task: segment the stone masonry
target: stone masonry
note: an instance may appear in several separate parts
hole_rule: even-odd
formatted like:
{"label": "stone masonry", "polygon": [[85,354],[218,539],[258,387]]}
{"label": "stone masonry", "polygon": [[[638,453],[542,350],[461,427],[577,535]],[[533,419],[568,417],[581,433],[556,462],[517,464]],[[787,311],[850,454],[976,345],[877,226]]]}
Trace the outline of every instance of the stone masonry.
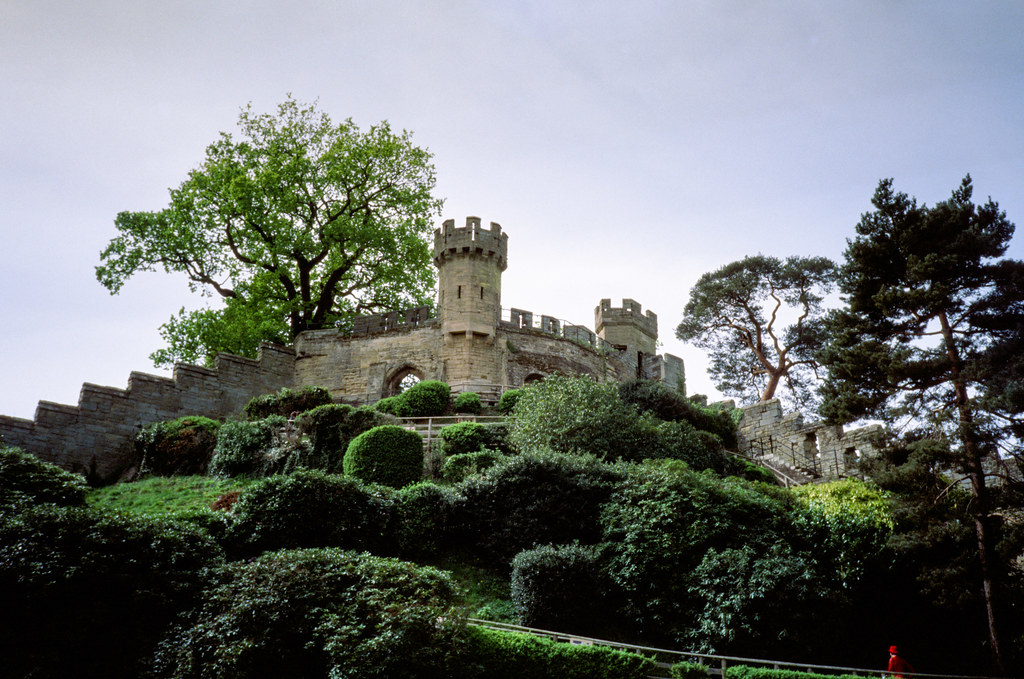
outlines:
{"label": "stone masonry", "polygon": [[874,440],[883,430],[879,424],[847,431],[841,426],[815,422],[805,425],[803,415],[799,413],[783,414],[780,401],[773,399],[743,407],[738,434],[738,449],[756,459],[762,459],[775,466],[782,466],[787,474],[792,470],[802,477],[795,480],[833,480],[856,472],[856,464],[862,457],[876,455]]}
{"label": "stone masonry", "polygon": [[621,307],[613,307],[610,299],[602,299],[595,311],[595,330],[521,309],[503,312],[501,305],[501,275],[508,264],[508,237],[495,222],[485,229],[478,217],[468,217],[463,228],[448,219],[434,234],[433,259],[439,278],[436,318],[424,307],[357,318],[348,333],[336,328],[303,332],[291,347],[263,345],[256,360],[227,355],[217,356],[214,369],[177,364],[170,379],[132,372],[126,389],[84,384],[77,407],[40,401],[33,420],[0,416],[0,434],[3,444],[20,447],[65,468],[112,480],[130,469],[134,436],[142,425],[188,415],[202,415],[224,419],[239,415],[250,398],[286,387],[324,386],[337,402],[368,403],[397,392],[401,381],[411,375],[421,379],[440,379],[450,384],[454,392],[474,391],[494,403],[503,391],[554,374],[584,374],[599,380],[659,379],[674,387],[684,387],[683,360],[671,355],[656,355],[657,317],[634,300],[625,299]]}

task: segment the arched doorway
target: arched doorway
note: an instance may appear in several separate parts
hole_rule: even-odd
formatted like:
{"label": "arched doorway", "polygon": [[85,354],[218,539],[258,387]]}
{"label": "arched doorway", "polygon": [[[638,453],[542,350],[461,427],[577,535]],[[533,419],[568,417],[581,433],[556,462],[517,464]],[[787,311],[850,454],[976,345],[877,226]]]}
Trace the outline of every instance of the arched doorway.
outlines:
{"label": "arched doorway", "polygon": [[423,376],[423,372],[411,365],[406,365],[394,372],[390,378],[385,383],[382,396],[386,397],[396,395],[401,393],[422,380]]}

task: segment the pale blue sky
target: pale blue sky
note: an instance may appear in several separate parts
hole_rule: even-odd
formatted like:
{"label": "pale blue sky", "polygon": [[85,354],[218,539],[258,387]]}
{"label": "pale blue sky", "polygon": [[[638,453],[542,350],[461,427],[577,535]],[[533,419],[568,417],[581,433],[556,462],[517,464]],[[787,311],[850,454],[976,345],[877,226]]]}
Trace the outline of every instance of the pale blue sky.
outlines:
{"label": "pale blue sky", "polygon": [[[146,356],[161,345],[157,327],[179,308],[203,303],[189,295],[182,281],[160,274],[140,275],[113,298],[93,279],[99,252],[114,234],[113,217],[121,210],[159,210],[220,131],[230,131],[244,103],[269,112],[288,93],[365,126],[386,118],[434,152],[445,217],[461,220],[469,214],[500,223],[510,235],[509,268],[503,279],[503,303],[593,326],[593,308],[603,297],[635,299],[658,314],[664,350],[686,359],[690,392],[712,393],[702,354],[673,339],[689,289],[699,275],[748,254],[840,256],[880,177],[929,204],[944,199],[969,171],[980,199],[990,195],[1020,224],[1024,215],[1024,2],[557,2],[276,2],[0,0],[0,278],[4,331],[0,339],[0,413],[30,418],[39,399],[75,404],[83,381],[124,388],[131,370],[154,372]],[[1024,259],[1024,240],[1018,239],[1010,255]]]}

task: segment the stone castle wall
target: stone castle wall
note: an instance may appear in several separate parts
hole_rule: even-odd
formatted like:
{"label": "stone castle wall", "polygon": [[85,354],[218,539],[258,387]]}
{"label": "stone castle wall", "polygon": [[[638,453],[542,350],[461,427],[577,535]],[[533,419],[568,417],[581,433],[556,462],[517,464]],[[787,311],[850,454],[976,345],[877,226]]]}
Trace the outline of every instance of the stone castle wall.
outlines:
{"label": "stone castle wall", "polygon": [[171,379],[132,371],[126,389],[88,384],[83,385],[77,407],[43,401],[39,403],[33,420],[0,416],[0,435],[5,445],[19,447],[66,469],[93,474],[106,479],[115,478],[131,464],[133,440],[140,427],[149,423],[190,415],[222,418],[241,413],[244,406],[254,395],[273,392],[293,385],[294,350],[270,344],[262,346],[257,360],[223,354],[217,357],[214,369],[184,365],[176,366]]}
{"label": "stone castle wall", "polygon": [[842,477],[855,472],[858,459],[878,453],[874,443],[875,437],[883,431],[881,426],[873,425],[848,431],[839,425],[829,425],[822,422],[805,423],[802,413],[783,414],[780,400],[774,399],[743,407],[738,434],[738,449],[754,458],[774,459],[815,479],[829,480]]}

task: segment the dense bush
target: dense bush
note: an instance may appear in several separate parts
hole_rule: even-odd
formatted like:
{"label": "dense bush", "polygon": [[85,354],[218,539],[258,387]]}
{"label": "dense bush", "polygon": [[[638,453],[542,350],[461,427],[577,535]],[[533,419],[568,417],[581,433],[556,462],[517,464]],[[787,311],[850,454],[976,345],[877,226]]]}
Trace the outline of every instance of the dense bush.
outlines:
{"label": "dense bush", "polygon": [[180,620],[157,647],[154,663],[155,676],[179,679],[215,677],[398,677],[439,678],[451,675],[448,670],[458,662],[463,622],[454,610],[459,595],[448,573],[399,561],[331,549],[271,552],[254,560],[224,565],[213,574],[210,585],[203,590],[200,604]]}
{"label": "dense bush", "polygon": [[0,644],[4,644],[1,675],[21,677],[135,677],[143,674],[142,657],[177,612],[191,606],[195,592],[202,584],[202,569],[221,561],[222,552],[210,539],[193,527],[171,521],[103,513],[87,509],[42,505],[20,513],[0,514]]}
{"label": "dense bush", "polygon": [[406,402],[401,395],[397,395],[380,399],[373,404],[373,408],[379,412],[399,417],[406,417],[410,415],[410,411]]}
{"label": "dense bush", "polygon": [[455,399],[452,405],[453,411],[457,413],[477,414],[481,413],[483,406],[480,396],[474,392],[461,392]]}
{"label": "dense bush", "polygon": [[477,671],[466,676],[472,679],[521,679],[525,677],[569,679],[645,679],[656,672],[656,664],[652,659],[620,650],[597,646],[574,645],[526,635],[474,627],[466,630],[470,643],[466,653],[466,660],[477,667]]}
{"label": "dense bush", "polygon": [[220,423],[213,419],[197,416],[188,416],[173,420],[153,423],[142,428],[135,437],[136,456],[141,460],[140,473],[160,476],[189,475],[200,475],[206,473],[216,445]]}
{"label": "dense bush", "polygon": [[388,497],[373,493],[356,479],[317,471],[300,471],[293,474],[266,478],[244,489],[234,507],[234,520],[228,531],[227,541],[243,554],[252,554],[271,550],[302,547],[340,547],[350,549],[378,549],[389,519],[391,502]]}
{"label": "dense bush", "polygon": [[597,547],[572,544],[558,546],[546,545],[521,552],[512,559],[511,594],[520,625],[587,636],[601,636],[606,630],[605,626],[607,606],[604,595],[608,588],[601,574]]}
{"label": "dense bush", "polygon": [[735,448],[737,442],[736,435],[736,424],[726,411],[708,407],[690,399],[662,382],[649,380],[637,380],[619,384],[619,395],[624,402],[634,405],[640,412],[649,412],[658,419],[668,422],[688,422],[696,428],[716,435],[727,448]]}
{"label": "dense bush", "polygon": [[288,421],[282,416],[272,416],[262,420],[250,421],[227,421],[220,428],[209,467],[210,475],[226,477],[258,475],[265,475],[271,464],[267,457],[273,446],[275,430],[284,426]]}
{"label": "dense bush", "polygon": [[316,386],[308,386],[298,390],[283,388],[276,393],[255,397],[245,406],[244,411],[249,420],[259,420],[274,415],[287,417],[296,412],[301,413],[319,406],[331,403],[331,398],[329,393],[325,388]]}
{"label": "dense bush", "polygon": [[652,456],[650,451],[658,451],[658,438],[652,420],[638,416],[636,409],[619,398],[616,387],[609,383],[598,383],[587,377],[568,377],[553,375],[522,390],[514,409],[510,437],[513,446],[520,451],[547,449],[569,454],[592,454],[602,459],[613,460],[621,459],[634,460]]}
{"label": "dense bush", "polygon": [[510,437],[510,429],[507,422],[492,422],[482,424],[487,434],[487,448],[497,450],[504,454],[513,454],[514,450],[511,444]]}
{"label": "dense bush", "polygon": [[453,483],[458,483],[474,475],[479,474],[493,466],[504,457],[500,452],[485,449],[475,452],[458,454],[447,457],[444,462],[441,473],[444,480]]}
{"label": "dense bush", "polygon": [[446,383],[436,380],[424,380],[417,383],[398,396],[405,401],[409,416],[416,417],[423,417],[444,415],[450,408],[450,388]]}
{"label": "dense bush", "polygon": [[698,429],[686,421],[667,421],[658,423],[654,428],[657,433],[657,441],[661,451],[657,454],[649,457],[663,457],[685,461],[695,471],[710,469],[721,475],[733,475],[743,470],[742,464],[724,451],[721,443],[717,436]]}
{"label": "dense bush", "polygon": [[383,413],[367,407],[354,408],[343,404],[326,404],[302,413],[294,422],[301,435],[307,437],[312,448],[312,455],[316,461],[315,465],[307,465],[306,468],[317,468],[329,473],[341,473],[343,469],[343,460],[349,444],[354,437],[374,427],[394,421]]}
{"label": "dense bush", "polygon": [[692,621],[704,610],[704,601],[694,593],[693,573],[712,549],[720,551],[749,545],[761,554],[788,533],[786,496],[763,492],[767,487],[732,478],[726,479],[660,464],[634,469],[605,506],[602,517],[607,548],[607,573],[630,601],[623,616],[648,634],[650,642],[689,646]]}
{"label": "dense bush", "polygon": [[742,458],[734,458],[734,460],[740,464],[741,468],[732,473],[749,481],[759,482],[771,485],[778,485],[778,482],[774,474],[767,468],[761,465]]}
{"label": "dense bush", "polygon": [[674,664],[669,669],[669,675],[670,679],[707,679],[709,675],[708,667],[702,664],[693,662],[682,661]]}
{"label": "dense bush", "polygon": [[429,482],[422,482],[403,488],[394,494],[393,519],[390,523],[392,536],[399,556],[409,559],[429,558],[438,556],[449,544],[450,527],[455,509],[462,499],[459,493],[450,487],[437,485]]}
{"label": "dense bush", "polygon": [[466,497],[459,509],[456,526],[461,542],[482,559],[496,565],[506,567],[513,556],[522,550],[545,544],[561,544],[576,541],[586,544],[597,542],[602,534],[599,519],[602,507],[624,475],[621,471],[590,456],[562,455],[545,450],[534,453],[507,457],[481,475],[467,479],[456,487]]}
{"label": "dense bush", "polygon": [[445,455],[449,456],[475,452],[487,446],[490,441],[489,431],[483,425],[473,422],[461,422],[444,427],[440,432],[440,437],[442,441]]}
{"label": "dense bush", "polygon": [[[829,582],[815,577],[811,553],[797,553],[784,543],[778,542],[763,550],[747,545],[719,550],[709,549],[690,578],[690,595],[700,601],[689,634],[689,647],[699,652],[733,655],[756,652],[756,657],[805,657],[820,633],[821,621],[834,619],[839,611],[822,605],[822,600],[828,598],[827,592],[817,586]],[[823,617],[815,620],[815,612],[824,613]]]}
{"label": "dense bush", "polygon": [[38,503],[50,503],[71,506],[83,504],[87,487],[82,477],[62,469],[18,448],[0,446],[0,510]]}
{"label": "dense bush", "polygon": [[511,414],[521,393],[521,389],[508,389],[502,393],[497,404],[497,409],[502,413],[507,414]]}
{"label": "dense bush", "polygon": [[353,439],[350,443],[344,458],[344,473],[369,483],[377,483],[395,488],[399,488],[417,482],[422,478],[424,461],[423,440],[418,434],[397,425],[383,425],[364,432]]}
{"label": "dense bush", "polygon": [[766,667],[755,667],[740,665],[727,667],[725,675],[726,679],[857,679],[857,675],[833,675],[798,671],[794,670],[774,669]]}

